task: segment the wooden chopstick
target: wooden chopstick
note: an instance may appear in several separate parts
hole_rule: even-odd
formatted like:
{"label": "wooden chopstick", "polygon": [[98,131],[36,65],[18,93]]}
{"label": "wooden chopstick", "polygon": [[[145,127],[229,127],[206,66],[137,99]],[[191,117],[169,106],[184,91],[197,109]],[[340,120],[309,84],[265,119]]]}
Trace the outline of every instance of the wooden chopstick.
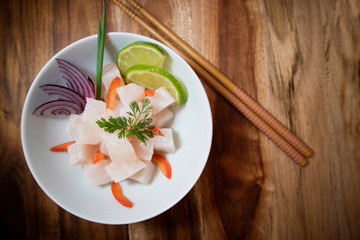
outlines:
{"label": "wooden chopstick", "polygon": [[293,134],[290,130],[281,123],[245,92],[206,59],[180,38],[150,13],[134,0],[127,0],[130,4],[144,16],[147,20],[158,28],[162,32],[167,36],[181,48],[190,56],[203,67],[218,80],[230,91],[261,118],[266,122],[305,157],[310,157],[313,153],[311,149],[300,139]]}
{"label": "wooden chopstick", "polygon": [[173,44],[170,40],[165,37],[136,14],[125,5],[117,0],[113,0],[115,4],[119,6],[122,10],[137,22],[160,41],[162,42],[171,48],[187,61],[192,68],[210,85],[216,90],[233,105],[246,117],[260,130],[267,136],[281,149],[292,159],[300,166],[304,166],[307,161],[299,152],[284,139],[266,122],[262,119],[255,113],[245,104],[241,101],[232,93],[226,88],[213,76],[208,72],[194,60],[186,54]]}

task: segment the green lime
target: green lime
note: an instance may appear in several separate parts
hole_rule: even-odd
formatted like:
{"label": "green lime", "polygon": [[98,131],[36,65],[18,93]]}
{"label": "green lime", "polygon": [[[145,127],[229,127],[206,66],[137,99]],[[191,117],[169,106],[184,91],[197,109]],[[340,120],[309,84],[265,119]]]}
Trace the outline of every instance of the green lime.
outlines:
{"label": "green lime", "polygon": [[155,66],[162,68],[165,60],[168,54],[163,48],[156,44],[149,42],[138,41],[131,44],[125,47],[118,52],[116,63],[122,75],[124,76],[129,68],[134,65],[141,64],[145,64]]}
{"label": "green lime", "polygon": [[161,68],[153,66],[141,64],[139,65],[135,65],[129,68],[126,74],[125,79],[126,83],[135,83],[149,89],[155,89],[164,86],[167,88],[170,93],[175,99],[179,105],[184,104],[187,100],[187,96],[184,89],[179,81],[172,75],[166,71]]}

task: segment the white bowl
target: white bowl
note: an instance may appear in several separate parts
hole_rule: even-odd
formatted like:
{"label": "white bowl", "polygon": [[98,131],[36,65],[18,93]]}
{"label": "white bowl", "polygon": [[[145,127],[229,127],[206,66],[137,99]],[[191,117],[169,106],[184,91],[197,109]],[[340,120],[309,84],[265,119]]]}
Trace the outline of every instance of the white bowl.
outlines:
{"label": "white bowl", "polygon": [[158,170],[152,182],[148,185],[144,185],[130,181],[121,182],[124,195],[130,199],[135,205],[130,209],[123,206],[115,200],[108,185],[100,187],[91,185],[80,166],[75,167],[70,165],[67,153],[50,153],[49,148],[60,143],[72,140],[66,131],[67,118],[41,117],[32,115],[33,110],[41,103],[46,102],[50,98],[38,88],[41,84],[52,83],[64,85],[55,59],[59,58],[67,60],[75,65],[83,72],[95,80],[97,35],[90,36],[71,44],[52,57],[38,74],[27,95],[23,109],[21,123],[21,136],[24,154],[30,170],[36,181],[43,190],[54,202],[67,211],[79,217],[90,221],[107,224],[127,224],[145,220],[158,215],[169,209],[183,198],[192,188],[200,176],[206,164],[212,141],[212,117],[208,99],[200,80],[189,65],[173,51],[166,46],[148,37],[130,33],[107,33],[104,55],[104,65],[115,62],[118,51],[125,46],[135,41],[149,41],[159,44],[169,53],[164,68],[175,76],[185,87],[188,97],[187,103],[183,106],[177,106],[173,108],[175,115],[173,126],[177,151],[173,154],[166,154],[172,168],[172,177],[169,181]]}

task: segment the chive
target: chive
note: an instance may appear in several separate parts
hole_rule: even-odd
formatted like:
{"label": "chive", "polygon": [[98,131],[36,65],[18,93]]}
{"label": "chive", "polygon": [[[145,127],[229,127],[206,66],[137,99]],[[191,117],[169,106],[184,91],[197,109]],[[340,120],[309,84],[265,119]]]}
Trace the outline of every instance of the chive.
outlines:
{"label": "chive", "polygon": [[96,89],[96,99],[99,100],[101,99],[101,89],[103,62],[104,49],[105,39],[105,28],[106,16],[105,5],[105,1],[103,1],[103,6],[102,23],[102,27],[101,25],[101,21],[99,20],[98,30],[97,49],[97,61],[96,76],[97,80]]}

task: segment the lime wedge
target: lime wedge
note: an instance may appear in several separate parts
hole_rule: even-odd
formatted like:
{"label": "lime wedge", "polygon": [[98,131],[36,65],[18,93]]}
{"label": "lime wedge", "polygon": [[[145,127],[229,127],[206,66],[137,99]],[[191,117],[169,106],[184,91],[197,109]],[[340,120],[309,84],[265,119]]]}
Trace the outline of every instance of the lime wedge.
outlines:
{"label": "lime wedge", "polygon": [[173,97],[174,97],[178,104],[180,105],[184,104],[187,100],[187,96],[184,89],[179,81],[172,75],[166,71],[161,68],[153,66],[140,64],[141,65],[135,65],[129,68],[126,74],[125,79],[126,83],[135,83],[149,89],[156,89],[160,87],[165,86]]}
{"label": "lime wedge", "polygon": [[124,76],[129,68],[134,65],[141,64],[145,64],[155,66],[162,68],[165,60],[168,53],[161,47],[156,44],[149,42],[138,41],[131,44],[125,47],[118,52],[116,63],[122,75]]}

